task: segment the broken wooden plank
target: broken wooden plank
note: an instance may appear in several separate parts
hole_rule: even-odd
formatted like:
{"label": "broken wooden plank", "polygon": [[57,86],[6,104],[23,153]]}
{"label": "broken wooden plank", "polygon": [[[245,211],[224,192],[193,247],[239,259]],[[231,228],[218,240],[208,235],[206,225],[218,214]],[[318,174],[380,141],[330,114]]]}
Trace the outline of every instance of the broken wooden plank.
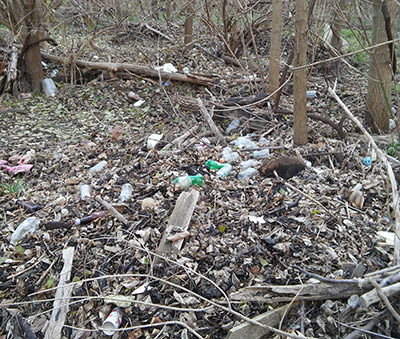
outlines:
{"label": "broken wooden plank", "polygon": [[[265,337],[270,334],[269,330],[253,324],[249,323],[243,323],[229,330],[228,334],[226,339],[240,339],[245,338],[260,339]],[[293,306],[297,306],[299,303],[292,303],[294,304],[289,304],[256,316],[253,320],[265,325],[272,327],[277,327],[284,316],[292,310],[293,310]]]}
{"label": "broken wooden plank", "polygon": [[[182,192],[178,198],[174,209],[172,213],[167,227],[164,233],[157,251],[158,254],[166,254],[177,253],[182,246],[184,239],[180,239],[174,242],[167,240],[175,233],[186,232],[189,226],[190,221],[199,196],[199,191],[194,190],[190,192]],[[160,260],[157,256],[154,261],[155,263]]]}
{"label": "broken wooden plank", "polygon": [[64,265],[62,271],[61,271],[53,305],[53,309],[51,317],[45,335],[45,339],[57,339],[61,338],[62,331],[69,308],[69,302],[71,294],[73,287],[73,285],[64,286],[69,282],[71,274],[73,258],[74,256],[74,247],[70,247],[63,250],[63,255]]}

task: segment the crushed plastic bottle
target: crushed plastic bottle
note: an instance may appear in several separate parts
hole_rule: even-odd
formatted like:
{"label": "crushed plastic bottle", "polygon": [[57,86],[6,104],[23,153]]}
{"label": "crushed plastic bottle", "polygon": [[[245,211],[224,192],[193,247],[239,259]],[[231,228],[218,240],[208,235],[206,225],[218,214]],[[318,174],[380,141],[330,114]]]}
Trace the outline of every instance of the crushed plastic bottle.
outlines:
{"label": "crushed plastic bottle", "polygon": [[248,177],[252,176],[258,171],[254,168],[251,167],[247,168],[247,169],[243,171],[238,174],[238,179],[241,180]]}
{"label": "crushed plastic bottle", "polygon": [[40,220],[35,217],[30,217],[25,220],[25,221],[21,223],[13,233],[11,237],[10,242],[13,246],[14,245],[19,241],[28,233],[33,233],[39,228]]}
{"label": "crushed plastic bottle", "polygon": [[147,150],[151,150],[155,148],[159,141],[162,139],[163,135],[164,134],[157,134],[155,133],[150,135],[147,141]]}
{"label": "crushed plastic bottle", "polygon": [[238,128],[240,124],[240,119],[236,118],[235,119],[231,121],[231,122],[228,126],[226,130],[226,134],[230,134],[231,132],[232,131]]}
{"label": "crushed plastic bottle", "polygon": [[200,174],[196,174],[198,175],[190,176],[182,176],[175,179],[171,182],[178,184],[179,187],[184,190],[187,190],[192,186],[196,185],[200,187],[203,183],[203,176]]}
{"label": "crushed plastic bottle", "polygon": [[249,160],[241,162],[240,165],[243,170],[244,170],[248,168],[257,166],[259,163],[258,161],[253,159],[249,159]]}
{"label": "crushed plastic bottle", "polygon": [[52,79],[48,78],[42,80],[42,86],[45,93],[47,97],[51,96],[55,96],[57,89]]}
{"label": "crushed plastic bottle", "polygon": [[222,158],[224,161],[228,163],[232,163],[238,160],[239,159],[239,155],[237,152],[233,152],[231,148],[229,147],[225,147],[222,152]]}
{"label": "crushed plastic bottle", "polygon": [[221,169],[225,164],[215,161],[211,160],[207,160],[205,164],[205,166],[207,166],[210,170]]}
{"label": "crushed plastic bottle", "polygon": [[229,163],[225,163],[222,168],[219,169],[216,173],[217,176],[220,177],[225,177],[227,176],[231,173],[232,169],[232,165],[230,165]]}
{"label": "crushed plastic bottle", "polygon": [[315,90],[311,90],[306,92],[306,97],[310,99],[313,98],[315,98],[317,92]]}
{"label": "crushed plastic bottle", "polygon": [[97,164],[91,168],[90,167],[89,173],[99,172],[100,171],[105,167],[107,166],[107,161],[103,160]]}
{"label": "crushed plastic bottle", "polygon": [[86,200],[86,199],[91,197],[90,188],[90,186],[86,184],[83,184],[80,188],[80,192],[81,200]]}
{"label": "crushed plastic bottle", "polygon": [[121,203],[125,202],[129,200],[132,194],[133,190],[133,188],[131,184],[130,183],[126,183],[122,185],[121,192],[119,197],[119,201],[117,202]]}
{"label": "crushed plastic bottle", "polygon": [[234,143],[235,147],[244,148],[257,148],[257,145],[253,142],[252,142],[248,136],[244,136],[246,137],[240,137],[234,141]]}
{"label": "crushed plastic bottle", "polygon": [[262,149],[264,150],[254,151],[253,153],[253,157],[255,158],[262,159],[269,158],[270,154],[270,153],[269,149]]}

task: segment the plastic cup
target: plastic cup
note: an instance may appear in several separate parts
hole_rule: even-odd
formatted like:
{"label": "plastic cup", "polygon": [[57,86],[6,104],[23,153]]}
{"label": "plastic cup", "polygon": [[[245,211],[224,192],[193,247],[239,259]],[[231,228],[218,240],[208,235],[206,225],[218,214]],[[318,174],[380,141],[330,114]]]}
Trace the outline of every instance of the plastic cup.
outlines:
{"label": "plastic cup", "polygon": [[113,309],[113,310],[106,319],[103,323],[102,328],[103,326],[103,332],[108,336],[112,336],[115,332],[116,329],[118,329],[122,321],[122,318],[118,307],[117,307]]}

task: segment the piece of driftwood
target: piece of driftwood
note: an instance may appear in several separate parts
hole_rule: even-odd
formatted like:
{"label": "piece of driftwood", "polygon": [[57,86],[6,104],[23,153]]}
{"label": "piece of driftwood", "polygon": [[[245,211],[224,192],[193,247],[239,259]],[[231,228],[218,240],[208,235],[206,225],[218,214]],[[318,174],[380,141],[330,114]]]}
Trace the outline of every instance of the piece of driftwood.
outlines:
{"label": "piece of driftwood", "polygon": [[62,329],[69,309],[69,302],[71,294],[73,287],[73,285],[64,286],[69,282],[71,274],[73,258],[74,256],[74,247],[69,247],[63,250],[63,257],[64,265],[59,277],[58,287],[57,287],[55,296],[55,300],[53,304],[53,310],[51,316],[45,335],[45,339],[57,339],[61,338],[62,333]]}
{"label": "piece of driftwood", "polygon": [[[187,232],[191,218],[199,196],[199,192],[195,190],[190,191],[192,192],[182,192],[178,198],[174,209],[170,217],[168,225],[164,233],[157,250],[157,254],[167,254],[178,253],[183,243],[184,239],[180,239],[174,242],[167,240],[175,233]],[[154,257],[154,264],[158,263],[161,259],[158,257]]]}
{"label": "piece of driftwood", "polygon": [[[375,289],[374,289],[360,296],[359,301],[359,305],[364,308],[369,306],[381,300],[381,299],[377,290]],[[400,292],[400,283],[396,283],[396,284],[391,285],[381,288],[382,293],[388,298]]]}
{"label": "piece of driftwood", "polygon": [[200,98],[197,98],[197,103],[201,113],[209,126],[214,135],[216,136],[218,141],[221,145],[226,146],[227,144],[225,139],[212,119],[212,117],[208,112]]}
{"label": "piece of driftwood", "polygon": [[[203,85],[213,85],[218,81],[212,78],[201,75],[193,75],[167,72],[161,71],[145,66],[127,63],[92,62],[80,60],[77,60],[73,63],[78,67],[90,70],[93,69],[110,71],[114,73],[121,72],[121,76],[122,78],[125,71],[129,76],[129,72],[142,76],[154,78],[160,78],[164,80],[169,80],[181,82],[185,82]],[[68,59],[52,55],[48,53],[42,52],[41,53],[42,58],[49,60],[55,63],[63,64],[67,64],[69,63]]]}
{"label": "piece of driftwood", "polygon": [[[243,323],[229,330],[228,334],[226,339],[241,339],[243,338],[260,339],[264,338],[271,333],[266,329],[256,325],[249,323]],[[298,302],[293,304],[289,304],[256,316],[253,320],[265,325],[273,327],[277,327],[284,316],[292,310],[293,310],[293,306],[297,306]]]}
{"label": "piece of driftwood", "polygon": [[264,303],[285,302],[291,301],[296,295],[296,301],[303,300],[315,300],[338,299],[347,298],[354,294],[361,294],[371,290],[371,284],[367,282],[361,285],[357,284],[357,279],[354,284],[346,283],[341,284],[339,279],[334,283],[306,284],[302,285],[288,285],[284,286],[278,285],[253,286],[244,288],[231,294],[230,296],[232,300],[242,300],[262,302]]}
{"label": "piece of driftwood", "polygon": [[276,171],[280,177],[285,178],[283,179],[288,179],[296,175],[305,169],[306,165],[304,161],[300,158],[296,156],[285,156],[275,160],[271,160],[262,165],[259,170],[259,173],[264,176],[273,176],[274,171]]}

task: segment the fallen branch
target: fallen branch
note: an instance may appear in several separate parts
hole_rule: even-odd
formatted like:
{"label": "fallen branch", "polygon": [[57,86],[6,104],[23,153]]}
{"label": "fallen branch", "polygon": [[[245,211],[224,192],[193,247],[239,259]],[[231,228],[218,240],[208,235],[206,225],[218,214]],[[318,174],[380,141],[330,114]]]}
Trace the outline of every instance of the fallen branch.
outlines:
{"label": "fallen branch", "polygon": [[208,113],[201,99],[197,97],[197,103],[200,109],[200,111],[213,133],[217,138],[220,144],[224,146],[228,145],[227,144],[225,139],[212,119],[211,115]]}
{"label": "fallen branch", "polygon": [[336,100],[350,118],[360,129],[366,137],[374,149],[379,158],[383,163],[387,170],[387,171],[391,186],[392,198],[392,206],[395,218],[394,257],[394,264],[396,265],[400,264],[400,252],[399,254],[400,246],[400,219],[399,200],[399,196],[398,192],[396,179],[392,168],[387,158],[383,152],[379,148],[376,144],[374,140],[357,118],[353,115],[347,107],[341,100],[338,96],[335,91],[336,89],[337,81],[336,79],[335,84],[333,89],[329,88],[329,92],[332,97]]}

